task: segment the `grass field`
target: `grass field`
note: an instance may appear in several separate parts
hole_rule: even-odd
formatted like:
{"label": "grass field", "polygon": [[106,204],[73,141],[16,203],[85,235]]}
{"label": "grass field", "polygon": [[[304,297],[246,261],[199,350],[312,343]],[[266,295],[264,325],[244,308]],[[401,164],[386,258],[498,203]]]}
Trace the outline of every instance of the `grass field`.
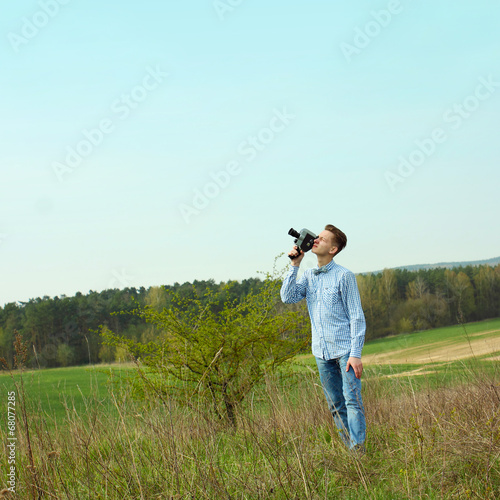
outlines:
{"label": "grass field", "polygon": [[[107,409],[112,412],[113,406],[108,402],[109,393],[108,389],[109,373],[112,372],[118,375],[133,368],[131,364],[125,365],[116,364],[114,365],[106,365],[84,366],[26,371],[23,376],[23,384],[27,399],[47,416],[47,421],[49,425],[56,423],[63,426],[65,417],[69,411],[83,412],[88,404],[87,400],[91,398],[99,401],[103,404],[107,401]],[[0,385],[3,394],[13,390],[15,385],[14,380],[19,382],[19,374],[14,373],[13,378],[4,372],[0,376]]]}
{"label": "grass field", "polygon": [[[17,391],[17,493],[9,498],[35,498],[43,490],[44,498],[231,499],[317,499],[500,498],[500,372],[498,368],[500,319],[380,339],[364,345],[363,392],[368,424],[367,455],[361,458],[350,455],[339,442],[318,381],[314,359],[311,355],[299,356],[291,368],[291,378],[268,379],[256,389],[242,409],[237,430],[205,417],[205,407],[188,410],[170,401],[132,401],[124,387],[108,385],[109,373],[115,377],[132,369],[130,365],[80,367],[24,372],[22,390],[19,375],[0,374],[0,383],[6,407],[8,391]],[[23,423],[20,404],[24,390],[28,421]],[[0,427],[1,442],[8,443],[6,424]],[[0,458],[1,471],[7,470],[6,454]],[[6,482],[6,476],[0,478],[0,489]]]}
{"label": "grass field", "polygon": [[[500,319],[484,321],[395,336],[374,340],[366,343],[363,350],[364,378],[367,382],[374,377],[386,376],[425,377],[429,381],[434,373],[438,385],[442,382],[444,375],[451,382],[456,381],[461,382],[471,374],[467,371],[480,366],[486,370],[495,371],[500,353]],[[27,395],[39,402],[44,411],[53,418],[59,418],[66,414],[66,407],[75,407],[78,411],[85,407],[85,399],[91,396],[99,398],[107,398],[109,374],[113,371],[117,376],[131,369],[132,364],[112,364],[27,371],[24,376],[25,387]],[[301,371],[306,367],[315,371],[316,365],[312,355],[297,356],[293,369]],[[13,382],[6,372],[0,372],[0,386],[5,391],[12,389]]]}

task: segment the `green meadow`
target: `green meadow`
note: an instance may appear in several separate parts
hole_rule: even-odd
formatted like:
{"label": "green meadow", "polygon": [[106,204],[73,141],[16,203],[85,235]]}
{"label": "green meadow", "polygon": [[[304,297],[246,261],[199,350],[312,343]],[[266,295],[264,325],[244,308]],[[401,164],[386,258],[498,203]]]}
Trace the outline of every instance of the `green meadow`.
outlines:
{"label": "green meadow", "polygon": [[[131,369],[132,365],[107,365],[83,366],[37,370],[30,370],[23,372],[22,377],[23,386],[26,398],[32,408],[46,416],[48,425],[64,425],[65,419],[68,412],[75,412],[80,413],[88,409],[91,400],[97,400],[106,406],[107,410],[112,411],[113,406],[109,404],[109,388],[110,374],[112,373],[118,376]],[[0,385],[4,394],[20,387],[21,374],[15,372],[10,375],[2,371],[0,378]]]}
{"label": "green meadow", "polygon": [[[500,365],[500,319],[489,320],[394,336],[374,340],[366,343],[363,350],[364,373],[362,378],[367,385],[382,378],[397,377],[404,383],[411,383],[421,387],[447,387],[468,382],[480,373],[495,376],[499,375]],[[298,369],[316,369],[313,355],[303,355],[294,360]]]}
{"label": "green meadow", "polygon": [[[254,390],[241,409],[236,429],[207,417],[206,408],[181,405],[169,400],[134,401],[120,377],[134,370],[132,365],[100,365],[30,371],[0,375],[0,384],[6,407],[8,391],[16,391],[17,480],[15,493],[8,498],[183,499],[294,499],[479,498],[492,499],[500,497],[500,383],[499,362],[500,319],[496,319],[379,339],[365,344],[364,352],[363,392],[368,424],[367,455],[354,457],[341,444],[325,404],[312,355],[298,356],[282,375],[268,378]],[[7,442],[7,424],[0,429],[1,441]],[[1,470],[7,470],[6,454],[0,458]],[[0,479],[0,490],[6,483],[6,475]]]}

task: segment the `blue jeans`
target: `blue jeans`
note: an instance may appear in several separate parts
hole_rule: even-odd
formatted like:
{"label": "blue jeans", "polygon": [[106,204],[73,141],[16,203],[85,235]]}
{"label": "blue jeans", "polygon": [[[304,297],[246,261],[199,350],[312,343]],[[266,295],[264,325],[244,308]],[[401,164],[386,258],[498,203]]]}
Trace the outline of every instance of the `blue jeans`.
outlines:
{"label": "blue jeans", "polygon": [[361,394],[361,380],[356,378],[352,366],[346,373],[346,367],[349,355],[345,355],[338,359],[328,360],[316,358],[316,362],[318,367],[320,378],[329,407],[343,442],[350,448],[363,444],[366,436],[366,425],[363,404]]}

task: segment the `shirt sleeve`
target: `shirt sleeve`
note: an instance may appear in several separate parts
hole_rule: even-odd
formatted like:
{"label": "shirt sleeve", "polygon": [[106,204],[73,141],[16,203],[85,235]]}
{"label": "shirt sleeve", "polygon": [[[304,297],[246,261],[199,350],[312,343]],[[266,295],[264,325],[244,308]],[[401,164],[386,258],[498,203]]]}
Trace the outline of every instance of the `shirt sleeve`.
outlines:
{"label": "shirt sleeve", "polygon": [[290,269],[284,279],[280,292],[281,298],[284,303],[296,303],[305,298],[306,297],[307,283],[307,279],[304,274],[297,282],[297,276],[299,267],[290,265]]}
{"label": "shirt sleeve", "polygon": [[366,331],[366,324],[356,279],[354,273],[350,272],[345,274],[341,281],[341,294],[344,307],[350,325],[351,347],[350,356],[358,358],[361,358],[361,353],[364,343]]}

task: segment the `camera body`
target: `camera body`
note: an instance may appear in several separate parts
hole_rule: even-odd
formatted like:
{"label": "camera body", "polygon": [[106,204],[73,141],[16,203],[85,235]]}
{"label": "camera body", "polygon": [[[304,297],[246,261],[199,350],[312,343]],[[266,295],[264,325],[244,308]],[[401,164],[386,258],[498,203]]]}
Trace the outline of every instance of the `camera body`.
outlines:
{"label": "camera body", "polygon": [[[318,236],[309,230],[305,228],[298,232],[292,228],[287,233],[295,238],[294,242],[297,247],[305,253],[311,249],[314,243],[314,241]],[[292,259],[296,257],[288,256]]]}

